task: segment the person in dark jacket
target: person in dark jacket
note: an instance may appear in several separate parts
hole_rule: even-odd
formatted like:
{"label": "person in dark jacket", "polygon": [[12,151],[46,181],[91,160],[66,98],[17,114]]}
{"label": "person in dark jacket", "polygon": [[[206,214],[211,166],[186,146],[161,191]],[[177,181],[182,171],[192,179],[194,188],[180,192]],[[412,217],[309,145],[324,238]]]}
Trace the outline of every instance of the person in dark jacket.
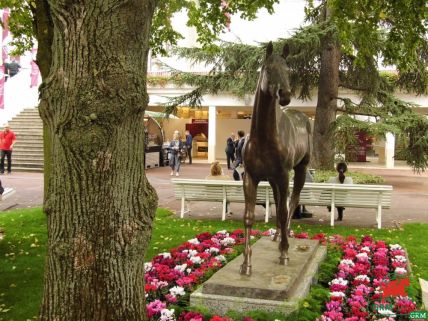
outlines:
{"label": "person in dark jacket", "polygon": [[242,155],[242,151],[245,141],[245,135],[244,131],[240,130],[238,132],[238,141],[236,149],[236,158],[234,164],[234,168],[238,167],[243,162]]}
{"label": "person in dark jacket", "polygon": [[193,140],[192,136],[188,130],[185,131],[186,143],[185,141],[188,156],[189,158],[189,164],[192,164],[192,146]]}
{"label": "person in dark jacket", "polygon": [[[336,171],[338,172],[338,176],[334,176],[329,178],[328,183],[339,184],[353,184],[353,180],[352,177],[348,176],[346,178],[345,173],[346,171],[347,173],[347,167],[346,163],[342,162],[339,162],[336,167]],[[336,208],[338,212],[338,220],[341,221],[343,220],[343,211],[346,209],[343,207],[336,207]],[[331,207],[329,205],[327,210],[331,211]]]}
{"label": "person in dark jacket", "polygon": [[7,64],[6,65],[6,69],[9,76],[10,77],[12,77],[16,75],[20,70],[21,66],[14,60],[13,61]]}
{"label": "person in dark jacket", "polygon": [[227,167],[230,171],[232,169],[231,165],[235,160],[235,134],[233,133],[231,133],[230,137],[227,138],[226,146],[225,151],[227,158]]}

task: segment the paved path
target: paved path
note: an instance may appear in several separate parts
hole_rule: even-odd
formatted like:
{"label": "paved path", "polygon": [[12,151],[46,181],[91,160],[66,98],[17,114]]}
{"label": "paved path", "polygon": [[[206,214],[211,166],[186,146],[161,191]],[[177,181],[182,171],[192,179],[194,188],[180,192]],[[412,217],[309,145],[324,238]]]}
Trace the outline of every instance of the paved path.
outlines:
{"label": "paved path", "polygon": [[[428,223],[428,173],[414,174],[410,169],[402,168],[389,170],[385,169],[356,164],[350,166],[350,170],[376,174],[385,177],[386,183],[392,185],[394,189],[391,209],[383,211],[383,226],[390,227],[395,225],[394,221],[403,223],[410,222],[423,222]],[[0,176],[4,187],[13,187],[17,190],[15,194],[0,204],[0,210],[6,210],[12,208],[17,208],[41,206],[43,201],[43,175],[39,173],[12,173],[14,174]],[[172,187],[170,180],[170,169],[167,167],[148,170],[147,175],[151,183],[157,190],[159,197],[159,206],[168,208],[178,213],[180,208],[180,202],[174,199]],[[344,221],[336,224],[365,227],[375,227],[375,209],[359,209],[347,208],[344,213]],[[221,203],[201,202],[191,202],[192,211],[186,216],[197,219],[221,219]],[[209,173],[209,164],[185,165],[181,168],[180,177],[185,178],[203,178]],[[307,207],[315,215],[311,218],[299,221],[312,224],[329,224],[329,213],[325,207]],[[231,204],[231,209],[234,214],[229,219],[241,220],[243,211],[243,204]],[[256,206],[256,220],[264,220],[264,208]]]}

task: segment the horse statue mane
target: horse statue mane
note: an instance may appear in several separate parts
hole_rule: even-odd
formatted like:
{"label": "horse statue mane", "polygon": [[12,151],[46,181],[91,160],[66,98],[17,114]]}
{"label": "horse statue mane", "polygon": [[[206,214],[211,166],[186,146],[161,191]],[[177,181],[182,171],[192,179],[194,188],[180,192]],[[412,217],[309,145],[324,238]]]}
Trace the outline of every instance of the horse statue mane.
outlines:
{"label": "horse statue mane", "polygon": [[[279,248],[280,254],[279,263],[284,265],[289,261],[288,252],[289,244],[287,238],[291,216],[298,205],[300,194],[305,182],[307,167],[311,159],[312,141],[311,126],[307,116],[296,110],[280,107],[289,105],[291,98],[291,92],[289,80],[289,70],[286,63],[286,59],[289,54],[289,45],[284,45],[281,56],[273,53],[273,46],[270,41],[266,49],[266,56],[261,69],[255,96],[250,134],[246,141],[243,151],[243,162],[245,167],[244,186],[245,203],[244,224],[245,241],[244,258],[240,273],[244,275],[251,275],[251,259],[250,236],[253,223],[257,192],[257,186],[261,180],[268,180],[273,190],[276,207],[276,220],[277,230],[274,241],[280,236]],[[289,178],[289,172],[294,169],[294,186],[288,211],[287,205]]]}

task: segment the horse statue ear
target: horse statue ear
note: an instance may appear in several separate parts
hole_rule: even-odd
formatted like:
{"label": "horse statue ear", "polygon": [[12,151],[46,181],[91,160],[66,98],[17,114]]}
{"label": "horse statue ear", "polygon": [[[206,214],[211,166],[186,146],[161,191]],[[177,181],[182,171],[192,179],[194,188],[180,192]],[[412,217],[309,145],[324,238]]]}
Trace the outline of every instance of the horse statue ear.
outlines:
{"label": "horse statue ear", "polygon": [[267,46],[266,49],[266,58],[267,58],[272,55],[273,51],[273,46],[272,41],[270,41]]}
{"label": "horse statue ear", "polygon": [[286,44],[288,43],[284,44],[282,52],[282,56],[285,60],[287,58],[290,52],[290,49],[288,44]]}

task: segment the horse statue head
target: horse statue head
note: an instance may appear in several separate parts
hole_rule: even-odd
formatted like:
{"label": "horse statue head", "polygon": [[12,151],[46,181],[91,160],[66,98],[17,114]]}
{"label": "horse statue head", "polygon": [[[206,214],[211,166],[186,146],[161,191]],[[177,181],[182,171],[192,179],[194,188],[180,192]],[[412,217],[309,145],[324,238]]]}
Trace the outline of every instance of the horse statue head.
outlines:
{"label": "horse statue head", "polygon": [[288,43],[284,45],[281,55],[273,54],[273,46],[270,41],[266,49],[266,57],[261,69],[259,81],[260,90],[266,95],[274,99],[278,99],[281,106],[285,106],[289,104],[291,100],[291,93],[289,77],[289,69],[286,63],[286,59],[289,54],[289,48]]}

